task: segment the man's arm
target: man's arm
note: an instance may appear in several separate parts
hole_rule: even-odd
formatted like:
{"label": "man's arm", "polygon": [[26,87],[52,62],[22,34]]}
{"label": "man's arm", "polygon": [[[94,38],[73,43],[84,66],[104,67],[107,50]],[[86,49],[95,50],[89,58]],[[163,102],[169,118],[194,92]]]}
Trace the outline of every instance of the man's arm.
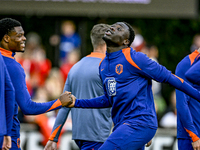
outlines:
{"label": "man's arm", "polygon": [[105,96],[105,95],[90,99],[76,99],[75,98],[74,96],[73,98],[73,94],[72,97],[72,98],[74,102],[74,98],[76,100],[75,101],[74,107],[79,108],[107,108],[112,106],[109,102],[108,98]]}
{"label": "man's arm", "polygon": [[7,63],[6,65],[13,85],[15,90],[15,99],[23,113],[26,115],[35,115],[45,113],[52,110],[59,109],[63,106],[65,106],[65,99],[57,99],[49,102],[43,103],[37,103],[31,100],[31,98],[29,92],[28,92],[25,80],[25,74],[23,68],[17,64],[13,64]]}
{"label": "man's arm", "polygon": [[6,114],[6,118],[7,130],[7,134],[5,135],[10,136],[11,136],[11,131],[13,123],[14,109],[14,103],[15,95],[15,91],[13,86],[9,75],[5,66],[5,100]]}
{"label": "man's arm", "polygon": [[71,92],[66,91],[65,90],[66,94],[62,96],[66,99],[67,99],[68,103],[67,101],[66,107],[73,108],[71,107],[82,108],[105,108],[112,107],[112,106],[109,102],[108,98],[105,95],[90,99],[76,99],[76,97],[72,94],[71,93]]}
{"label": "man's arm", "polygon": [[168,83],[173,86],[177,89],[182,91],[193,98],[199,101],[200,101],[200,92],[196,89],[194,88],[189,84],[181,78],[177,76],[172,74],[168,80],[167,79],[167,83]]}
{"label": "man's arm", "polygon": [[57,150],[57,143],[54,141],[49,140],[45,146],[44,150]]}
{"label": "man's arm", "polygon": [[3,143],[2,150],[9,150],[12,146],[11,136],[4,136]]}
{"label": "man's arm", "polygon": [[193,122],[193,121],[190,110],[189,111],[188,102],[188,96],[184,93],[179,90],[176,90],[176,100],[177,114],[180,119],[183,126],[188,134],[191,138],[194,143],[195,141],[199,140],[199,137],[196,135],[198,134]]}
{"label": "man's arm", "polygon": [[15,91],[11,81],[10,77],[8,73],[5,65],[4,64],[5,76],[5,100],[6,116],[7,132],[8,133],[4,136],[3,147],[1,148],[6,149],[10,149],[11,147],[11,131],[13,123],[14,109],[14,99],[15,99],[14,95]]}
{"label": "man's arm", "polygon": [[[181,91],[182,91],[190,96],[195,99],[199,101],[200,101],[200,92],[196,89],[194,88],[183,79],[173,74],[165,67],[150,59],[145,55],[140,53],[139,53],[138,57],[136,60],[136,62],[138,66],[141,70],[139,70],[140,73],[145,76],[151,79],[153,79],[159,82],[162,82],[167,83],[173,86],[177,89]],[[141,60],[143,61],[140,61]]]}
{"label": "man's arm", "polygon": [[[59,136],[61,132],[62,128],[66,121],[69,113],[71,109],[72,108],[68,108],[64,107],[60,109],[57,115],[52,131],[48,141],[44,149],[45,150],[57,150],[57,144]],[[69,81],[69,75],[65,83],[65,87],[64,88],[63,93],[67,93],[68,95],[69,97],[70,95],[70,100],[72,100],[71,97],[71,92],[65,92],[65,90],[70,90]],[[65,94],[64,97],[66,96],[67,97]]]}
{"label": "man's arm", "polygon": [[71,108],[69,108],[64,107],[60,109],[57,115],[55,123],[52,130],[51,134],[49,138],[49,140],[46,145],[44,149],[45,150],[57,150],[57,144],[59,136],[63,126],[65,123],[69,113],[70,109]]}

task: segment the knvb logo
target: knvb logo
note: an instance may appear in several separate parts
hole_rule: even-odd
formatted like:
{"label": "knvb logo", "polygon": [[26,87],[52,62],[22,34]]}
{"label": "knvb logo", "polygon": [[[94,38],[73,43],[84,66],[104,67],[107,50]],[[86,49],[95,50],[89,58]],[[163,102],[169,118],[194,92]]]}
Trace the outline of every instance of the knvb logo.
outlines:
{"label": "knvb logo", "polygon": [[116,83],[115,78],[107,78],[107,91],[109,96],[115,96],[116,94]]}
{"label": "knvb logo", "polygon": [[117,66],[116,64],[115,71],[119,76],[123,71],[123,65],[122,64],[118,64]]}

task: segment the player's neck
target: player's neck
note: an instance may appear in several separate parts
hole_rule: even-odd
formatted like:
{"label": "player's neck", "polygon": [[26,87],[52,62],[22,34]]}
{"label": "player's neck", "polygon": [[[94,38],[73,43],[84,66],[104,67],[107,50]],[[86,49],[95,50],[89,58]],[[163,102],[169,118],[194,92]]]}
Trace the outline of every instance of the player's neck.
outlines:
{"label": "player's neck", "polygon": [[4,49],[12,52],[13,51],[9,50],[8,45],[3,42],[1,42],[0,45],[0,47]]}
{"label": "player's neck", "polygon": [[110,53],[118,51],[122,49],[127,48],[127,45],[120,45],[122,46],[114,47],[107,47],[107,52]]}
{"label": "player's neck", "polygon": [[102,45],[104,46],[100,46],[94,49],[93,52],[101,53],[105,54],[106,52],[106,45]]}

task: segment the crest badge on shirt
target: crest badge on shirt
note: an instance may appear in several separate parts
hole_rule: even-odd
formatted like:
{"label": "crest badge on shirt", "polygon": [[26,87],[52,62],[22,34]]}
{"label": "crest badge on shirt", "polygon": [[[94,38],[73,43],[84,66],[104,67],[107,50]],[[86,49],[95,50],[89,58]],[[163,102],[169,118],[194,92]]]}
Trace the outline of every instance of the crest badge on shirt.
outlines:
{"label": "crest badge on shirt", "polygon": [[116,94],[116,81],[114,77],[108,77],[110,78],[106,78],[106,84],[107,92],[109,96],[115,96]]}
{"label": "crest badge on shirt", "polygon": [[119,75],[123,72],[123,65],[121,64],[117,64],[115,68],[115,72]]}

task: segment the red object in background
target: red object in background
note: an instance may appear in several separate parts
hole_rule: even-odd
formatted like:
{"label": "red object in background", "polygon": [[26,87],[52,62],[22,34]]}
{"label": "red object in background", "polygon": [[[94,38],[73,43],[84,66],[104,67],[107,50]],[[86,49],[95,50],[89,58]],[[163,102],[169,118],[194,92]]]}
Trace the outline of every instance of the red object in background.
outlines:
{"label": "red object in background", "polygon": [[48,76],[52,66],[51,61],[48,59],[43,60],[45,61],[35,62],[36,68],[35,72],[38,73],[39,79],[38,84],[39,82],[39,86],[40,86],[44,85],[45,81]]}
{"label": "red object in background", "polygon": [[60,70],[62,74],[64,81],[67,79],[68,74],[70,70],[74,64],[66,63],[64,64],[60,67]]}
{"label": "red object in background", "polygon": [[32,91],[33,89],[38,87],[39,86],[43,86],[45,82],[45,81],[49,74],[51,70],[52,66],[51,61],[49,59],[45,59],[42,61],[36,61],[29,59],[21,59],[17,61],[23,66],[26,76],[26,81],[28,90],[30,94],[31,95],[32,95]]}

